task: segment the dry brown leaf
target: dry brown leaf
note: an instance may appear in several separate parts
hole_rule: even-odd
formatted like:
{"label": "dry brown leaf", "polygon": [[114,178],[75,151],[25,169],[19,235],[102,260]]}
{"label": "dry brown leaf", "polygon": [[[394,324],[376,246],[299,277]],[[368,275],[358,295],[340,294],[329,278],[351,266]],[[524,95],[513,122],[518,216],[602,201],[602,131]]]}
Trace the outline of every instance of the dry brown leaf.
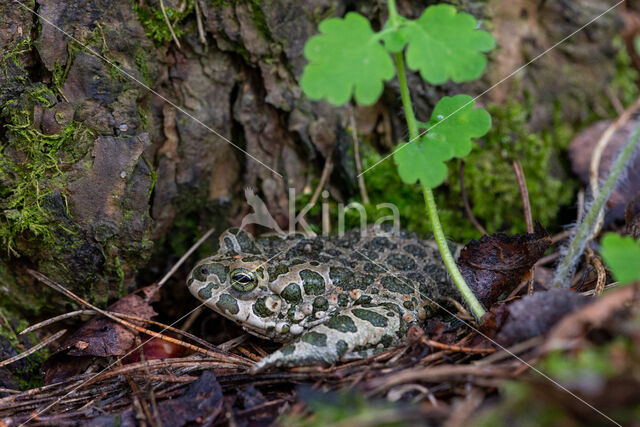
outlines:
{"label": "dry brown leaf", "polygon": [[501,295],[510,293],[521,281],[523,277],[552,243],[549,235],[540,224],[536,224],[535,233],[509,236],[503,233],[483,236],[479,241],[472,240],[462,250],[457,263],[464,278],[478,299],[487,307],[493,305]]}

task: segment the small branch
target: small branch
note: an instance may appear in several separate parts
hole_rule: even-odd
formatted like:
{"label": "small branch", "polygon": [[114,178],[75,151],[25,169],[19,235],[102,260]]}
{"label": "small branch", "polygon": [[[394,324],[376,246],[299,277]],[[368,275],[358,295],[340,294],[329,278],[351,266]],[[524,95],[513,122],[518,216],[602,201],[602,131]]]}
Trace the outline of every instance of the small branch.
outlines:
{"label": "small branch", "polygon": [[460,160],[459,174],[460,188],[466,214],[469,219],[474,227],[483,235],[487,235],[488,234],[485,228],[478,222],[471,209],[468,199],[464,182],[464,172],[465,164],[464,160]]}
{"label": "small branch", "polygon": [[200,7],[199,0],[195,0],[194,3],[194,7],[196,14],[196,20],[199,37],[202,44],[206,47],[207,43],[204,29],[202,21],[202,13]]}
{"label": "small branch", "polygon": [[78,310],[72,312],[66,313],[43,321],[28,327],[19,333],[19,336],[33,331],[65,319],[79,315],[95,315],[96,313],[91,310]]}
{"label": "small branch", "polygon": [[165,10],[164,1],[160,0],[160,6],[165,22],[168,27],[172,37],[178,48],[181,49],[181,45],[176,35],[168,17]]}
{"label": "small branch", "polygon": [[310,200],[305,209],[309,209],[315,205],[319,197],[327,182],[331,172],[333,168],[333,153],[334,149],[332,148],[328,154],[322,171],[320,180]]}
{"label": "small branch", "polygon": [[[126,319],[155,325],[188,338],[210,350],[217,351],[228,356],[236,356],[221,350],[210,343],[202,339],[183,330],[155,321],[121,313],[109,311],[108,312],[117,317]],[[29,327],[19,333],[21,335],[41,328],[62,320],[79,315],[89,315],[93,316],[99,314],[92,310],[78,310],[72,312],[63,314],[40,322]]]}
{"label": "small branch", "polygon": [[52,335],[33,347],[15,356],[0,362],[0,367],[3,367],[17,361],[22,359],[36,352],[59,338],[65,333],[66,333],[66,329],[64,329],[59,331]]}
{"label": "small branch", "polygon": [[600,258],[592,249],[588,247],[585,252],[587,258],[587,262],[593,266],[596,271],[597,275],[597,280],[596,285],[594,291],[594,296],[600,296],[602,293],[606,284],[606,272],[602,262]]}
{"label": "small branch", "polygon": [[368,204],[370,203],[366,189],[364,178],[362,171],[362,167],[360,158],[359,147],[359,140],[357,131],[357,127],[355,119],[355,115],[352,107],[350,110],[350,119],[354,144],[354,156],[356,165],[356,169],[358,178],[358,183],[362,199],[364,204]]}
{"label": "small branch", "polygon": [[156,289],[152,292],[150,292],[145,301],[148,303],[152,295],[159,291],[159,290],[178,269],[195,250],[215,231],[215,228],[211,228],[193,245],[189,249],[165,275],[156,285]]}
{"label": "small branch", "polygon": [[530,202],[528,191],[526,183],[526,179],[521,164],[518,160],[514,160],[512,163],[518,184],[522,200],[525,220],[527,233],[530,234],[534,232]]}
{"label": "small branch", "polygon": [[442,350],[446,350],[455,352],[459,352],[471,354],[489,354],[497,352],[495,348],[477,348],[454,345],[441,343],[433,340],[427,339],[423,337],[421,340],[421,343],[430,347],[436,348]]}
{"label": "small branch", "polygon": [[605,88],[605,92],[617,114],[620,115],[624,113],[624,107],[623,105],[617,96],[613,91],[610,86],[606,86]]}
{"label": "small branch", "polygon": [[[121,319],[109,312],[96,307],[50,279],[37,271],[27,269],[27,272],[37,279],[44,283],[55,290],[65,295],[71,299],[81,304],[86,306],[119,324],[141,333],[143,333],[155,338],[178,345],[211,357],[218,357],[225,356],[228,362],[228,356],[195,346],[185,342],[162,334],[136,325],[127,321]],[[247,363],[241,357],[235,363]]]}
{"label": "small branch", "polygon": [[[531,234],[534,232],[530,202],[525,175],[521,164],[518,160],[514,160],[512,163],[518,184],[522,200],[524,214],[527,233]],[[534,276],[535,264],[529,271],[527,281],[527,294],[532,296],[533,292]]]}

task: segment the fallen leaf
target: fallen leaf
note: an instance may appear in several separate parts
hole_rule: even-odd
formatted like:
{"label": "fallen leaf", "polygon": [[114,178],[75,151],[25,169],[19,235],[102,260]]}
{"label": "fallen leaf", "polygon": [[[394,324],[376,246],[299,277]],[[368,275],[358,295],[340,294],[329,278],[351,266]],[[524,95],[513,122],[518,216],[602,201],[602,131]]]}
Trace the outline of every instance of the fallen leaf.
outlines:
{"label": "fallen leaf", "polygon": [[544,347],[545,352],[564,345],[567,342],[582,339],[590,329],[599,327],[609,319],[615,316],[616,314],[628,309],[634,300],[638,303],[640,300],[640,282],[625,286],[609,292],[596,300],[591,304],[567,316],[559,323],[554,327],[549,336]]}
{"label": "fallen leaf", "polygon": [[[59,349],[48,358],[42,366],[45,373],[45,383],[49,384],[53,382],[60,381],[80,373],[87,367],[91,357],[85,356],[97,356],[101,357],[114,356],[121,356],[127,353],[134,346],[135,333],[128,328],[118,324],[106,317],[97,315],[80,328],[62,343]],[[140,296],[136,294],[131,294],[122,298],[107,308],[107,310],[149,319],[156,315],[152,307]]]}
{"label": "fallen leaf", "polygon": [[[571,142],[568,149],[572,169],[580,178],[583,183],[588,184],[590,164],[593,150],[603,132],[607,129],[611,122],[607,120],[598,122],[581,131]],[[640,186],[640,156],[636,156],[635,161],[629,166],[627,175],[614,190],[607,202],[606,222],[624,218],[624,211],[629,194],[634,194]],[[612,136],[602,155],[598,171],[600,179],[604,179],[608,173],[617,155],[630,136],[637,123],[635,120],[630,120],[616,132]]]}
{"label": "fallen leaf", "polygon": [[515,344],[546,333],[559,321],[568,314],[595,300],[567,289],[554,289],[549,291],[537,292],[513,303],[508,306],[509,315],[496,337],[496,341],[505,346]]}
{"label": "fallen leaf", "polygon": [[[120,356],[125,354],[133,347],[135,335],[130,329],[102,316],[96,316],[70,336],[61,346],[61,350],[69,349],[67,354],[73,356]],[[143,298],[136,294],[131,294],[122,298],[107,308],[106,310],[149,319],[156,315],[152,307],[145,302]]]}
{"label": "fallen leaf", "polygon": [[501,233],[483,236],[479,241],[472,240],[462,250],[457,263],[461,273],[476,296],[487,308],[494,304],[502,294],[507,294],[517,287],[525,275],[551,244],[550,236],[542,226],[537,223],[535,232],[530,234],[516,235],[511,236]]}

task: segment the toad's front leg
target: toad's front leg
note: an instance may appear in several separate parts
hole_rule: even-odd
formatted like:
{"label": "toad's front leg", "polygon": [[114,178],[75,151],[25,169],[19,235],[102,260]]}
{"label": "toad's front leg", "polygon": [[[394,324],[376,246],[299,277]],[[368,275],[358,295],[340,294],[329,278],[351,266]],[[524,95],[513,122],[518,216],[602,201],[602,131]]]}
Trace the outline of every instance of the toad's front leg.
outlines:
{"label": "toad's front leg", "polygon": [[314,327],[305,333],[298,339],[266,357],[252,367],[251,372],[256,373],[271,367],[290,367],[319,364],[328,365],[333,364],[342,358],[362,358],[378,349],[383,349],[397,345],[400,341],[401,331],[401,313],[382,305],[370,307],[351,307],[332,317],[325,323]]}

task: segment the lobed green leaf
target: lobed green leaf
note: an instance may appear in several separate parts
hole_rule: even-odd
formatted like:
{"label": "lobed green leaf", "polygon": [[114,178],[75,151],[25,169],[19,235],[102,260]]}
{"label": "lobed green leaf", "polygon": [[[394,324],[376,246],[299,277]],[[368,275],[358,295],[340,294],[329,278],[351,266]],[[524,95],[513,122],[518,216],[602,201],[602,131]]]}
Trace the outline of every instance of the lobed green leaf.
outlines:
{"label": "lobed green leaf", "polygon": [[338,106],[345,104],[353,95],[357,103],[363,105],[370,105],[376,102],[383,90],[383,82],[392,79],[395,74],[394,64],[388,52],[380,42],[380,37],[372,29],[368,20],[358,13],[350,12],[343,18],[328,18],[319,25],[320,34],[311,38],[305,45],[304,54],[309,62],[302,74],[300,85],[307,96],[313,100],[325,99],[332,104]]}
{"label": "lobed green leaf", "polygon": [[447,169],[444,162],[454,157],[463,157],[470,153],[472,144],[470,139],[480,137],[487,133],[491,126],[491,117],[484,109],[474,109],[473,99],[467,95],[458,95],[453,97],[443,97],[435,107],[430,122],[421,126],[430,130],[415,141],[400,144],[394,152],[394,159],[398,166],[398,171],[401,178],[405,183],[412,184],[418,181],[426,187],[433,188],[441,184],[446,178]]}
{"label": "lobed green leaf", "polygon": [[[413,70],[419,70],[424,80],[432,84],[441,84],[450,79],[457,83],[474,80],[480,77],[486,68],[487,60],[483,52],[489,51],[495,47],[495,41],[491,34],[477,29],[477,23],[474,17],[465,13],[457,13],[454,6],[442,4],[428,7],[417,21],[405,21],[405,27],[400,30],[404,39],[408,41],[408,46],[406,54],[407,66]],[[397,48],[398,41],[392,46]],[[401,36],[393,36],[397,39]]]}
{"label": "lobed green leaf", "polygon": [[614,233],[607,233],[601,240],[601,246],[600,253],[616,281],[625,284],[632,283],[640,280],[640,238],[637,242],[630,236],[624,237]]}

